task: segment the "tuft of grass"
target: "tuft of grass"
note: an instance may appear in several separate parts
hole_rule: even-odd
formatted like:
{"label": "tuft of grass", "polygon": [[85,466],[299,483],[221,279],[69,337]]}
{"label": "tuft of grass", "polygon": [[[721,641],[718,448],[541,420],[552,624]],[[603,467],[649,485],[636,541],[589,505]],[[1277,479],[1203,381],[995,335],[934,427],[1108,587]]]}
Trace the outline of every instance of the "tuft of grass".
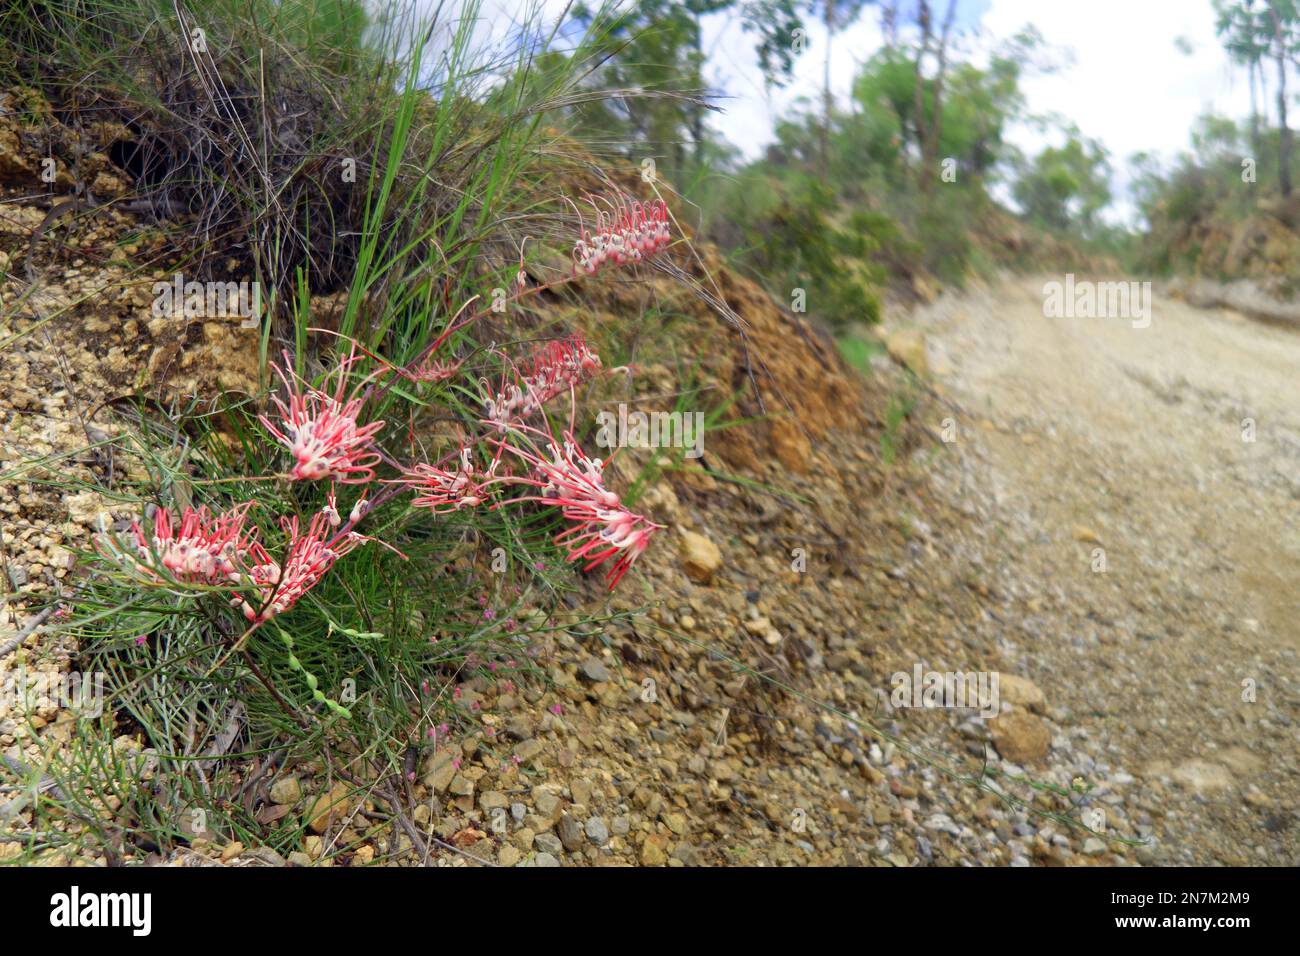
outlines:
{"label": "tuft of grass", "polygon": [[868,376],[872,374],[871,361],[874,357],[886,354],[884,346],[877,340],[858,335],[847,334],[836,337],[836,342],[841,355],[850,366],[862,374]]}
{"label": "tuft of grass", "polygon": [[879,439],[882,459],[886,467],[892,467],[899,449],[899,442],[903,426],[916,404],[916,396],[904,390],[891,393],[889,397],[885,412],[884,428]]}

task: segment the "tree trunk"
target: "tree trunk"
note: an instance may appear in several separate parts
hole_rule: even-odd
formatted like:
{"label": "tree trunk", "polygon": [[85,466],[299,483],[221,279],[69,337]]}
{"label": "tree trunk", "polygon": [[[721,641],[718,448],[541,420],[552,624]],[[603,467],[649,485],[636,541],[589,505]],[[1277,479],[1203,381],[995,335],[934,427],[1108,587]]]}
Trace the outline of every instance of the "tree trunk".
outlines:
{"label": "tree trunk", "polygon": [[826,176],[829,172],[829,142],[832,106],[832,100],[830,86],[831,46],[834,18],[834,0],[824,0],[823,11],[826,30],[826,49],[824,59],[823,102],[823,119],[821,133],[820,153],[821,173]]}
{"label": "tree trunk", "polygon": [[931,36],[931,26],[929,6],[926,0],[919,0],[916,16],[921,35],[921,42],[917,50],[915,68],[913,118],[914,133],[919,156],[917,174],[919,188],[923,196],[928,192],[933,171],[926,166],[926,125],[924,115],[924,84],[923,61],[929,48]]}
{"label": "tree trunk", "polygon": [[1262,143],[1260,137],[1260,122],[1258,106],[1259,96],[1257,74],[1259,70],[1259,61],[1257,57],[1253,57],[1248,63],[1248,69],[1250,100],[1250,134],[1253,157],[1257,163],[1262,154]]}
{"label": "tree trunk", "polygon": [[[704,114],[705,108],[701,101],[692,105],[691,130],[693,142],[693,159],[696,173],[703,166],[704,130]],[[702,46],[702,30],[700,24],[700,16],[697,12],[694,18],[692,44],[694,59],[692,66],[696,79],[696,86],[702,99],[704,85],[702,69],[704,62]],[[676,184],[679,188],[684,188],[685,180]]]}
{"label": "tree trunk", "polygon": [[937,68],[933,86],[933,114],[930,130],[927,162],[932,174],[937,163],[941,144],[943,86],[946,72],[946,49],[954,19],[957,0],[949,0],[949,5],[942,30],[937,51]]}
{"label": "tree trunk", "polygon": [[1288,52],[1285,42],[1285,33],[1275,3],[1269,2],[1269,12],[1273,31],[1278,80],[1277,100],[1279,127],[1279,182],[1282,198],[1289,197],[1292,189],[1291,170],[1292,134],[1288,126],[1287,113],[1286,64]]}

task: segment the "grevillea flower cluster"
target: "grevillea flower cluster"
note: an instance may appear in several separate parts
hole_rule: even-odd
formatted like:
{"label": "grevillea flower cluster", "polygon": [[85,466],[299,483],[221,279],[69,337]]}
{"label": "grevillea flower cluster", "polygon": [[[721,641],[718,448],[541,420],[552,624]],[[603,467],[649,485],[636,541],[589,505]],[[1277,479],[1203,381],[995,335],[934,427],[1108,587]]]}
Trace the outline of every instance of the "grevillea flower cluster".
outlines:
{"label": "grevillea flower cluster", "polygon": [[451,470],[424,463],[418,464],[404,473],[401,482],[416,493],[411,503],[416,507],[428,508],[436,514],[444,514],[481,504],[485,498],[484,484],[494,476],[499,459],[495,457],[487,469],[480,470],[473,464],[471,447],[463,443],[456,455],[457,468]]}
{"label": "grevillea flower cluster", "polygon": [[544,454],[539,454],[517,446],[508,446],[514,455],[531,466],[531,475],[515,481],[538,489],[535,493],[522,495],[513,501],[535,501],[558,507],[572,526],[556,536],[556,543],[568,548],[567,561],[585,561],[583,571],[589,571],[614,558],[605,579],[612,590],[645,550],[653,533],[663,527],[633,512],[623,505],[619,496],[605,487],[602,459],[589,457],[580,449],[569,430],[561,442],[546,434]]}
{"label": "grevillea flower cluster", "polygon": [[339,364],[337,392],[331,395],[300,382],[292,370],[290,354],[284,353],[284,368],[273,366],[288,394],[287,402],[275,396],[271,399],[281,413],[282,425],[276,426],[265,416],[258,416],[261,423],[294,457],[295,463],[290,473],[293,480],[311,480],[332,479],[347,484],[367,483],[375,478],[374,466],[381,459],[373,449],[374,437],[384,425],[383,420],[360,426],[358,419],[363,402],[361,397],[344,398],[345,372],[353,360],[352,355]]}
{"label": "grevillea flower cluster", "polygon": [[261,623],[289,609],[328,572],[337,560],[368,539],[354,532],[334,537],[328,515],[322,511],[313,517],[305,533],[300,531],[298,517],[282,518],[280,524],[288,540],[287,556],[283,566],[273,560],[259,542],[251,544],[248,577],[259,590],[260,600],[257,607],[242,599],[235,599],[249,622]]}
{"label": "grevillea flower cluster", "polygon": [[167,508],[157,510],[151,536],[146,534],[139,522],[132,523],[131,530],[136,552],[133,557],[139,569],[152,571],[158,563],[173,577],[180,582],[211,585],[239,579],[241,562],[251,544],[244,528],[250,503],[245,503],[222,515],[213,515],[206,507],[186,508],[178,523]]}
{"label": "grevillea flower cluster", "polygon": [[536,350],[530,359],[523,375],[512,382],[508,379],[485,401],[485,417],[500,429],[525,421],[555,397],[591,378],[601,370],[601,362],[598,355],[589,347],[579,332],[564,339],[550,342]]}
{"label": "grevillea flower cluster", "polygon": [[601,200],[608,208],[603,209],[594,198],[591,203],[596,212],[595,232],[589,233],[584,226],[573,250],[575,272],[591,276],[607,264],[621,265],[639,262],[652,256],[671,243],[670,221],[666,204],[661,199],[645,203],[620,196],[615,201]]}
{"label": "grevillea flower cluster", "polygon": [[[566,548],[568,561],[583,562],[585,572],[614,559],[606,580],[613,589],[645,550],[652,534],[662,527],[624,507],[618,495],[605,488],[602,460],[586,456],[573,438],[572,425],[561,440],[525,421],[566,390],[572,398],[574,387],[603,368],[599,357],[579,334],[575,334],[537,349],[516,384],[497,390],[485,403],[485,423],[491,431],[511,433],[524,441],[513,441],[505,436],[495,438],[495,453],[488,468],[477,468],[470,447],[463,443],[455,455],[458,466],[453,469],[423,464],[406,471],[401,479],[416,495],[411,504],[442,514],[481,504],[499,487],[522,487],[527,493],[493,502],[492,507],[528,501],[557,506],[572,525],[556,537],[556,543]],[[505,453],[523,465],[523,474],[496,477],[497,467]],[[533,442],[540,441],[543,450],[537,450]]]}

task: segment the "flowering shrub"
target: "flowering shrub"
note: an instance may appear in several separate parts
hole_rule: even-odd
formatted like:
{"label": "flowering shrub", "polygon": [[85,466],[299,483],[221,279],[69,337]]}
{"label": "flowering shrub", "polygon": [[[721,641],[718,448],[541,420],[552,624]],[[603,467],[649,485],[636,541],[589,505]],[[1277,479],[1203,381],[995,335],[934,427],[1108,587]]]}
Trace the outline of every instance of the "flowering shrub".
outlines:
{"label": "flowering shrub", "polygon": [[[368,542],[386,543],[356,530],[376,508],[408,494],[407,509],[446,516],[469,509],[553,508],[566,524],[553,540],[586,573],[604,566],[608,588],[616,587],[662,526],[632,511],[605,485],[604,461],[587,456],[575,439],[576,388],[605,371],[599,356],[579,332],[545,343],[517,359],[495,348],[487,352],[502,359],[505,371],[495,385],[478,378],[481,412],[462,421],[457,445],[437,460],[398,461],[382,448],[384,421],[368,419],[367,410],[400,381],[418,385],[457,378],[465,360],[438,354],[453,333],[487,314],[462,310],[412,361],[398,367],[354,342],[317,387],[296,373],[288,350],[272,368],[279,388],[271,398],[272,413],[257,416],[258,423],[290,455],[286,470],[251,480],[277,480],[291,486],[320,483],[324,504],[313,514],[271,513],[282,534],[278,552],[250,517],[257,502],[246,500],[221,513],[187,507],[178,518],[166,507],[156,511],[150,530],[135,522],[123,543],[106,534],[99,550],[134,575],[166,588],[216,588],[234,593],[229,603],[243,615],[248,629],[229,645],[233,654],[254,631],[293,608],[327,576],[338,560]],[[595,236],[583,228],[575,247],[576,270],[550,285],[575,280],[605,265],[638,262],[660,250],[668,242],[667,211],[661,202],[647,205],[621,198],[597,208]],[[548,404],[569,394],[568,423],[558,438],[547,416]],[[290,666],[304,674],[316,700],[326,700],[293,652],[292,636],[276,628],[290,653]],[[358,496],[345,520],[338,499],[340,486],[353,489]],[[376,363],[376,371],[358,376],[358,349]],[[281,506],[311,497],[297,492],[277,498]],[[516,282],[515,299],[538,291]],[[392,470],[389,477],[379,478],[380,467]]]}

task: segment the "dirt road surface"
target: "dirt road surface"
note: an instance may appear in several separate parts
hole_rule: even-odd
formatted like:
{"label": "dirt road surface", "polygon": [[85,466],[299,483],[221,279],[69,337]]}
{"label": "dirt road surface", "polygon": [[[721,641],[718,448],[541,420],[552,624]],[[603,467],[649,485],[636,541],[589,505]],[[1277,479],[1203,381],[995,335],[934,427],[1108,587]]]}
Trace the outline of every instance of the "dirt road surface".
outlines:
{"label": "dirt road surface", "polygon": [[1153,822],[1147,862],[1297,863],[1300,722],[1300,332],[1265,326],[1224,310],[1198,310],[1154,290],[1150,326],[1121,318],[1046,318],[1043,283],[1058,277],[1016,280],[964,297],[942,299],[918,315],[941,392],[965,412],[947,423],[954,451],[938,476],[954,503],[978,515],[982,538],[971,546],[996,567],[993,613],[1000,593],[1011,613],[1001,615],[1001,649],[1044,689],[1067,733],[1104,759],[1120,785],[1146,786],[1162,811]]}

